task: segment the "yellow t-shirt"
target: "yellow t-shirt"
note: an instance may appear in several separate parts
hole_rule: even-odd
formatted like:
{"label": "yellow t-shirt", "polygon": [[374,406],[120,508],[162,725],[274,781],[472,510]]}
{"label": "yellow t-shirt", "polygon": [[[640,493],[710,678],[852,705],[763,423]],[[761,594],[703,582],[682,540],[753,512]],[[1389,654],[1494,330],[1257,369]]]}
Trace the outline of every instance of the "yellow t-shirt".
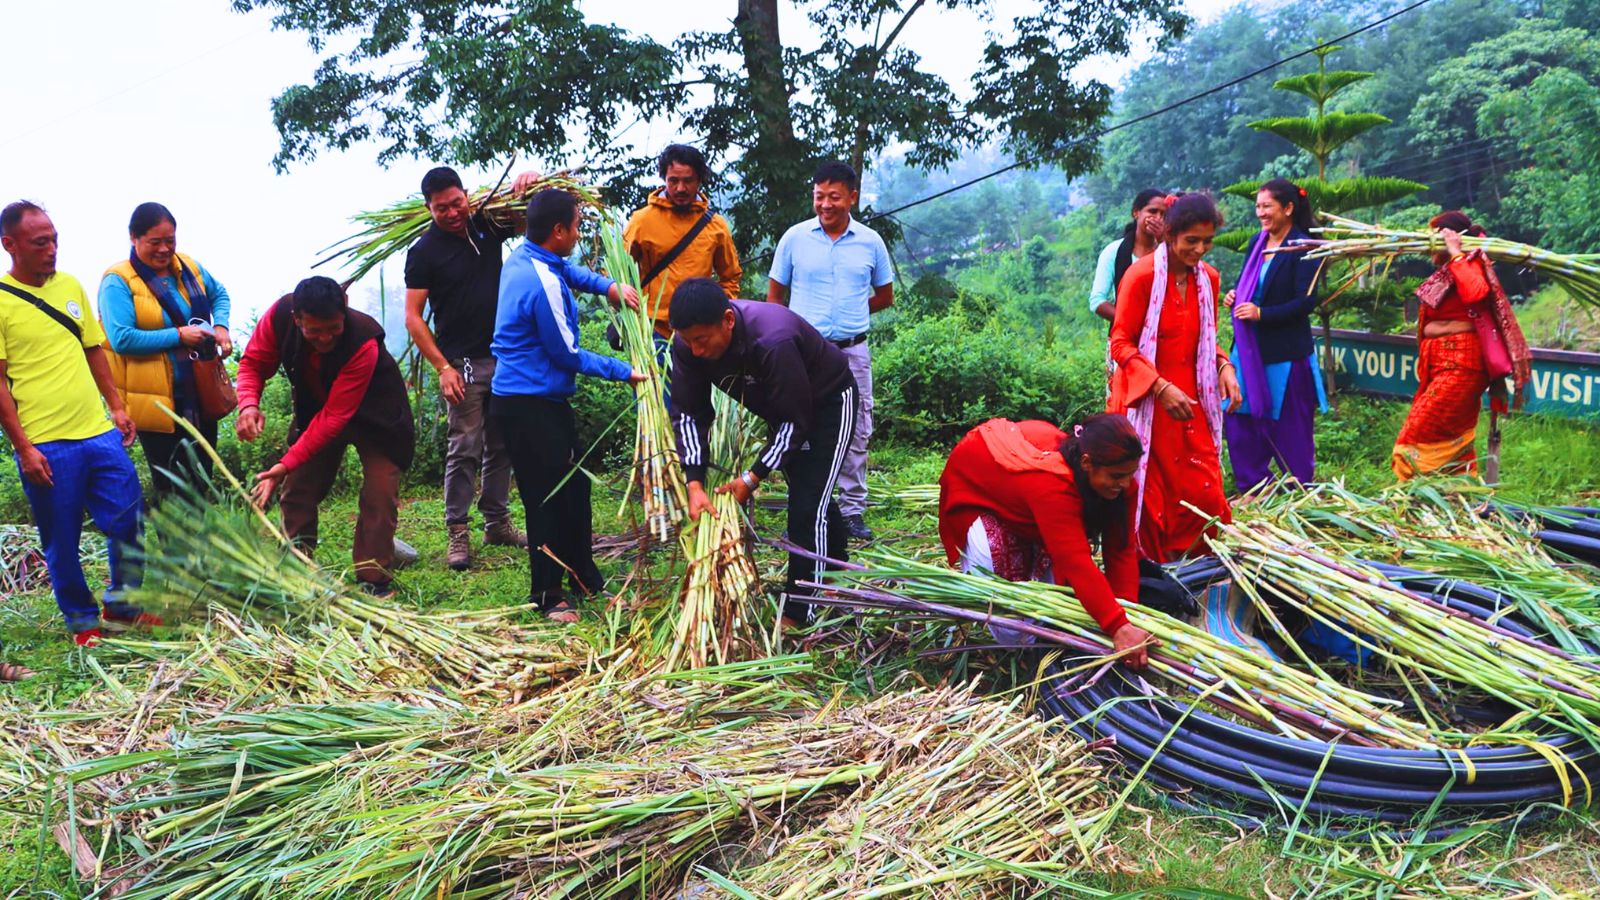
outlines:
{"label": "yellow t-shirt", "polygon": [[96,383],[84,357],[83,349],[100,346],[107,340],[81,285],[73,276],[58,272],[50,277],[42,288],[24,284],[7,274],[0,275],[0,281],[34,295],[78,322],[82,332],[81,343],[61,324],[26,301],[6,291],[0,291],[0,358],[6,362],[6,371],[24,435],[35,444],[59,440],[80,440],[98,436],[112,427]]}

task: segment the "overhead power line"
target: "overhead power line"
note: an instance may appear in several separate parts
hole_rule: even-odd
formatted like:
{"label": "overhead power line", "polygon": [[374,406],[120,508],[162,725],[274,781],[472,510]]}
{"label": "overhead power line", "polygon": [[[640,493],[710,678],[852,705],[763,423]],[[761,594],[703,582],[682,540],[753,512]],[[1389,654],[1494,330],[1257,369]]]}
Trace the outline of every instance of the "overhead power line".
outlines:
{"label": "overhead power line", "polygon": [[[1057,152],[1063,152],[1076,146],[1093,141],[1115,132],[1158,117],[1210,96],[1229,89],[1289,63],[1313,54],[1317,48],[1308,48],[1260,67],[1245,74],[1136,117],[1074,139],[1061,146]],[[870,221],[890,216],[958,192],[1008,172],[1044,161],[1040,156],[1021,159],[1001,168],[886,211],[875,212],[863,220]],[[1334,44],[1343,42],[1384,25],[1431,2],[1431,0],[1417,0],[1410,4],[1360,27],[1333,38],[1325,43]]]}

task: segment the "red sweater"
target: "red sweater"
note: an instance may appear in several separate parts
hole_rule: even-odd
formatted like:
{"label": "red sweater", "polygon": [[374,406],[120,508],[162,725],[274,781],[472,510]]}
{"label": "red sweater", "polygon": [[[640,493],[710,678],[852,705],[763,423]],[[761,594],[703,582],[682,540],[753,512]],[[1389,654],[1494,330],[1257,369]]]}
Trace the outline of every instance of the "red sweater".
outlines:
{"label": "red sweater", "polygon": [[[1082,605],[1108,636],[1128,622],[1117,598],[1136,603],[1139,584],[1138,557],[1130,533],[1104,536],[1103,545],[1104,573],[1095,563],[1083,523],[1082,499],[1070,471],[1010,471],[997,462],[978,429],[972,430],[953,449],[940,480],[939,528],[949,563],[956,566],[965,547],[968,529],[981,514],[993,514],[1007,531],[1041,543],[1049,554],[1056,583],[1072,588]],[[1056,451],[1066,434],[1042,420],[1016,423],[1025,439],[1040,450]],[[1123,492],[1127,508],[1126,522],[1132,527],[1136,489]]]}
{"label": "red sweater", "polygon": [[[296,469],[324,448],[340,434],[354,417],[371,382],[379,356],[376,340],[371,340],[359,348],[337,375],[325,403],[280,461],[289,471]],[[240,408],[259,406],[261,390],[280,365],[280,343],[274,329],[271,315],[263,315],[259,320],[239,364],[236,386]],[[321,361],[320,354],[313,353],[309,362],[314,371]],[[313,378],[314,385],[321,382]]]}

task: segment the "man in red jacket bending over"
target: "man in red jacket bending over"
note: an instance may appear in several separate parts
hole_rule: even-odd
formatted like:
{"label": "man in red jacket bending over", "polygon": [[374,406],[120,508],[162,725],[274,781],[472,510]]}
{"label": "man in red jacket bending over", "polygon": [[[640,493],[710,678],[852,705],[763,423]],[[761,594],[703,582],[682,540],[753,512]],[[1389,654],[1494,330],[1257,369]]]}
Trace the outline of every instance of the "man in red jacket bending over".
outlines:
{"label": "man in red jacket bending over", "polygon": [[347,446],[355,446],[363,469],[353,553],[358,581],[370,592],[382,596],[392,593],[390,566],[393,560],[400,480],[414,457],[415,433],[405,385],[395,360],[385,348],[383,328],[372,317],[348,308],[343,289],[330,278],[319,276],[300,281],[293,293],[282,298],[260,319],[240,363],[237,382],[240,409],[235,428],[242,441],[254,441],[263,431],[264,418],[259,406],[263,386],[281,366],[292,388],[293,416],[289,448],[277,464],[257,475],[252,497],[263,508],[280,485],[283,526],[289,536],[308,551],[315,548],[318,531],[318,508],[335,481]]}

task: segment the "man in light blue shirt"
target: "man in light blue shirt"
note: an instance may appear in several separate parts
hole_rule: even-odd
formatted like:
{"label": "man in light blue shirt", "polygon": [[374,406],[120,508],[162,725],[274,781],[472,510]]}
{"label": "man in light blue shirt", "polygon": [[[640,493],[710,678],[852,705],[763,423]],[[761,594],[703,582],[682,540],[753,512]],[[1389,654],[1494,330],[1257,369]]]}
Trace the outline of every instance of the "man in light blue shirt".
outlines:
{"label": "man in light blue shirt", "polygon": [[850,166],[837,161],[822,164],[813,178],[813,201],[816,217],[791,227],[778,242],[769,276],[768,301],[786,304],[844,352],[859,389],[856,428],[839,474],[840,507],[852,538],[869,541],[873,535],[863,518],[867,495],[866,468],[873,407],[870,351],[867,342],[870,315],[892,305],[893,268],[885,243],[875,231],[852,219],[850,211],[859,199],[859,178]]}

